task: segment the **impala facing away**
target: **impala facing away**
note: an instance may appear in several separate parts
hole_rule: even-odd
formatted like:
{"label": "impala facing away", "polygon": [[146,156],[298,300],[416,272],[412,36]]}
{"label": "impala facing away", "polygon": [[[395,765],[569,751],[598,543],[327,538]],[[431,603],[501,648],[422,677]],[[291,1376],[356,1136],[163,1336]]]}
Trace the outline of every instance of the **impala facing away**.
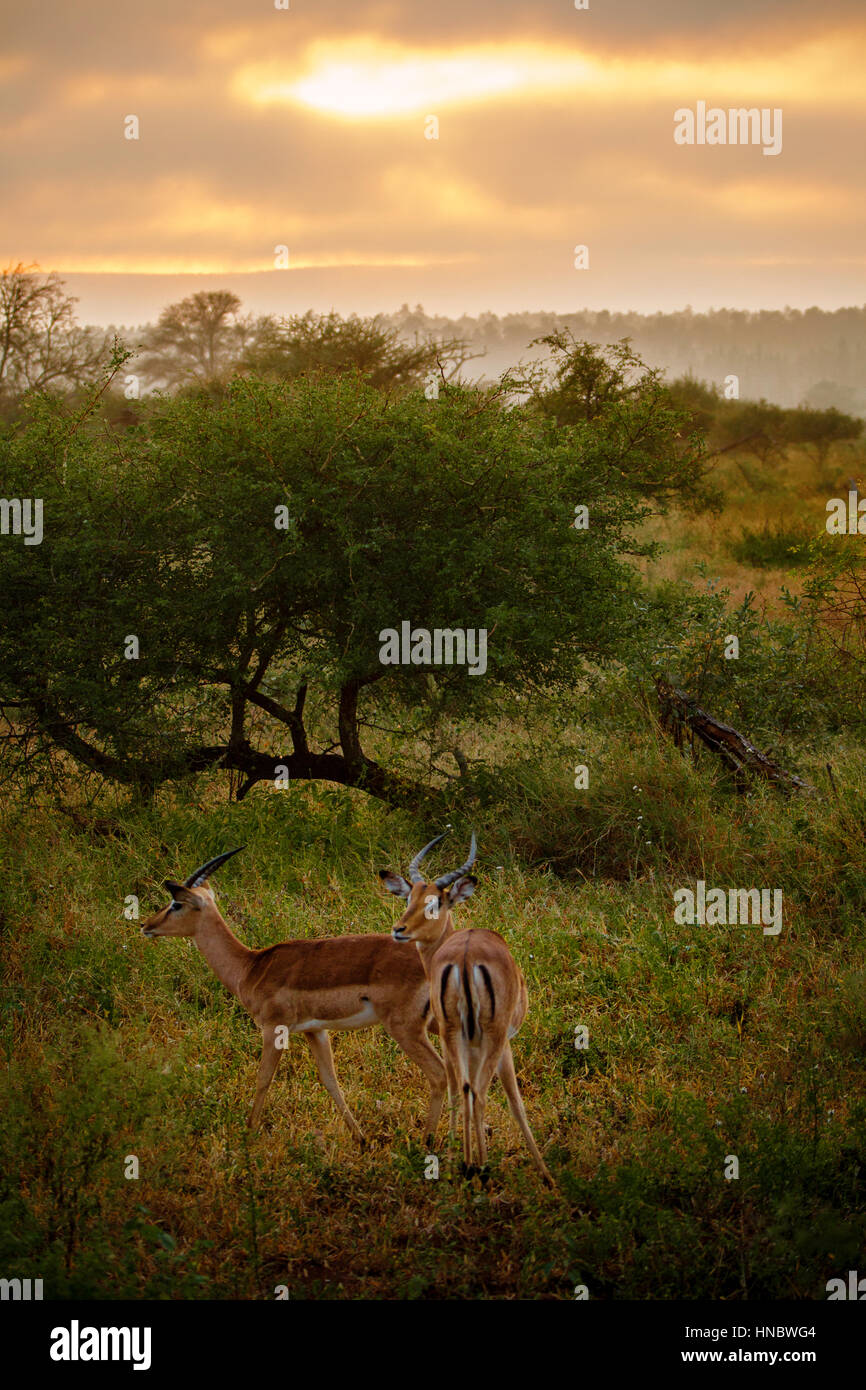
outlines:
{"label": "impala facing away", "polygon": [[243,1005],[262,1031],[263,1049],[249,1124],[255,1128],[289,1033],[303,1033],[316,1061],[319,1076],[353,1135],[363,1144],[363,1135],[345,1101],[335,1073],[328,1030],[364,1029],[380,1023],[425,1074],[430,1092],[426,1129],[428,1148],[432,1143],[444,1099],[446,1080],[443,1063],[426,1036],[434,1022],[429,1009],[429,990],[422,964],[381,933],[289,941],[263,949],[249,949],[238,940],[219,912],[207,880],[212,873],[238,850],[234,849],[207,861],[181,884],[167,879],[164,884],[172,896],[171,904],[145,921],[141,933],[147,937],[168,936],[192,938],[217,976]]}
{"label": "impala facing away", "polygon": [[527,1016],[528,996],[524,979],[503,938],[496,931],[477,929],[455,932],[450,910],[473,893],[477,880],[469,871],[475,862],[476,844],[473,832],[469,858],[460,868],[428,882],[419,870],[420,861],[444,836],[440,835],[423,847],[409,865],[408,880],[385,869],[378,872],[386,890],[408,899],[408,905],[393,930],[394,941],[415,941],[429,982],[431,1006],[438,1022],[446,1068],[453,1126],[458,1095],[462,1090],[464,1167],[471,1173],[473,1129],[478,1164],[484,1165],[487,1157],[484,1118],[487,1094],[494,1072],[499,1074],[512,1114],[520,1129],[533,1160],[546,1184],[555,1185],[536,1145],[527,1120],[514,1069],[510,1042]]}

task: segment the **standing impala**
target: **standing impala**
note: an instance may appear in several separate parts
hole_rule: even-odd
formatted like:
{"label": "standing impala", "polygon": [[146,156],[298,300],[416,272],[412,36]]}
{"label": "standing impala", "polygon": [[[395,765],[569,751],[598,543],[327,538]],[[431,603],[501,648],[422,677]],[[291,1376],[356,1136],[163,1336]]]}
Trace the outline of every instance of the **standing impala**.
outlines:
{"label": "standing impala", "polygon": [[386,890],[408,899],[408,905],[393,930],[394,941],[415,941],[429,982],[431,1006],[437,1018],[446,1067],[453,1126],[458,1094],[462,1091],[464,1169],[471,1173],[473,1130],[478,1163],[483,1166],[487,1157],[484,1118],[488,1088],[495,1072],[499,1075],[513,1116],[520,1129],[533,1160],[545,1182],[553,1187],[553,1180],[536,1145],[527,1120],[514,1069],[510,1043],[527,1015],[528,997],[524,979],[503,938],[496,931],[477,929],[455,932],[450,910],[473,893],[477,880],[470,872],[476,857],[476,840],[473,832],[469,858],[461,867],[428,882],[418,868],[422,859],[445,835],[440,835],[423,847],[409,865],[408,880],[385,869],[378,872]]}
{"label": "standing impala", "polygon": [[259,950],[248,949],[236,937],[219,912],[207,880],[212,873],[238,850],[234,849],[206,862],[182,883],[164,881],[173,901],[142,924],[143,936],[192,937],[214,972],[247,1010],[262,1031],[263,1048],[249,1125],[255,1128],[289,1033],[303,1033],[315,1059],[319,1076],[353,1135],[363,1144],[363,1135],[345,1101],[335,1073],[328,1030],[365,1029],[379,1022],[426,1075],[430,1091],[426,1131],[430,1148],[444,1101],[446,1078],[442,1062],[426,1035],[434,1021],[429,1010],[429,989],[421,963],[380,933],[290,941]]}

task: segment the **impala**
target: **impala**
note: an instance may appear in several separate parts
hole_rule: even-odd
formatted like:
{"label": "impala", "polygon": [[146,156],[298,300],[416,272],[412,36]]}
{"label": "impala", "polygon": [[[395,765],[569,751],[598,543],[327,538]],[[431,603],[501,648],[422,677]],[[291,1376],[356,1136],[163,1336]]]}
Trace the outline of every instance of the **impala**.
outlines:
{"label": "impala", "polygon": [[344,1098],[335,1073],[328,1030],[364,1029],[380,1023],[427,1077],[430,1094],[426,1128],[428,1148],[432,1143],[444,1100],[446,1077],[441,1059],[427,1038],[427,1029],[436,1026],[429,1008],[429,992],[423,966],[382,933],[289,941],[263,949],[248,949],[234,934],[221,915],[207,881],[212,872],[239,850],[230,850],[206,862],[182,883],[165,880],[172,903],[143,922],[143,936],[191,937],[217,976],[240,1002],[261,1029],[263,1048],[249,1125],[255,1128],[290,1032],[303,1034],[311,1050],[322,1082],[354,1137],[363,1144],[363,1135]]}
{"label": "impala", "polygon": [[378,872],[385,889],[409,902],[392,933],[395,942],[415,941],[429,982],[431,1006],[439,1025],[447,1076],[453,1128],[458,1096],[462,1092],[464,1171],[472,1173],[472,1135],[479,1165],[485,1165],[487,1155],[484,1122],[487,1094],[494,1072],[500,1077],[510,1109],[535,1164],[545,1182],[552,1186],[553,1180],[532,1137],[515,1074],[510,1042],[525,1019],[529,1002],[524,979],[503,938],[495,930],[471,929],[455,932],[450,910],[473,894],[477,879],[469,873],[477,856],[474,832],[468,861],[460,867],[429,882],[418,869],[422,859],[444,836],[440,835],[423,847],[408,866],[408,880],[386,869]]}

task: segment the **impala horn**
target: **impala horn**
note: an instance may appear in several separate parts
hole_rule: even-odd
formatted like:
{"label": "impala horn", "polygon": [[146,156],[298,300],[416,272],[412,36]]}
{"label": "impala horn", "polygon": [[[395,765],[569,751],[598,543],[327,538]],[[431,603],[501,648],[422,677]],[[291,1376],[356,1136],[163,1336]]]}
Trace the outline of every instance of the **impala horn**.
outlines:
{"label": "impala horn", "polygon": [[435,881],[435,885],[440,888],[446,888],[455,882],[472,868],[476,858],[476,839],[474,831],[472,833],[470,851],[468,860],[459,868],[455,870],[438,877]]}
{"label": "impala horn", "polygon": [[418,866],[422,860],[431,849],[447,836],[448,831],[444,832],[436,837],[421,849],[412,860],[408,868],[408,876],[411,883],[424,882],[423,876],[419,871]]}
{"label": "impala horn", "polygon": [[208,879],[210,875],[228,859],[245,847],[243,845],[230,851],[225,852],[206,862],[185,880],[185,887],[192,889],[197,887]]}

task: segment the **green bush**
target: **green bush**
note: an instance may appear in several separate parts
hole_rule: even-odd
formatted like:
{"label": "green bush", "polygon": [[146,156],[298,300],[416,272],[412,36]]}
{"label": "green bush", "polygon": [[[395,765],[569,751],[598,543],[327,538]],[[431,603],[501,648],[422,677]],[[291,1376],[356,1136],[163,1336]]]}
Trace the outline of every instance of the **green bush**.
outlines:
{"label": "green bush", "polygon": [[772,526],[767,521],[761,529],[743,528],[741,535],[730,543],[730,552],[738,562],[759,568],[776,567],[797,568],[808,564],[813,536],[806,528],[779,522]]}

